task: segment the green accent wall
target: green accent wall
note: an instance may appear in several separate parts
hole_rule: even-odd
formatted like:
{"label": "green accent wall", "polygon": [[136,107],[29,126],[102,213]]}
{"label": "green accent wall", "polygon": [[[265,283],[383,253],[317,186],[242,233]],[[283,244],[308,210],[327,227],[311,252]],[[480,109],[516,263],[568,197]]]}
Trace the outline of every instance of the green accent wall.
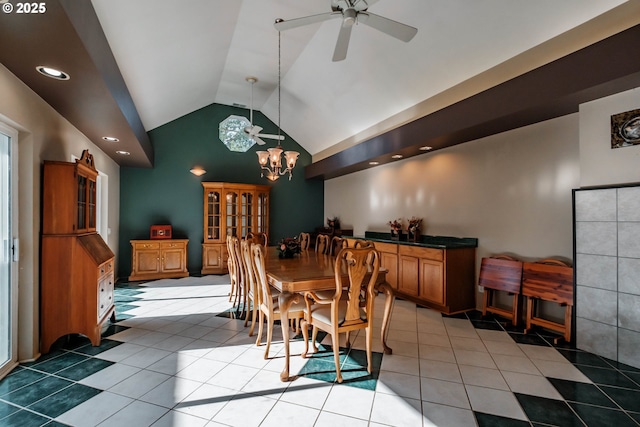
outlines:
{"label": "green accent wall", "polygon": [[[218,124],[230,115],[240,115],[249,118],[249,110],[217,104],[212,104],[148,132],[154,148],[154,168],[150,169],[121,167],[120,192],[119,278],[128,277],[131,272],[131,246],[129,241],[133,239],[148,239],[150,226],[156,224],[172,224],[174,238],[188,238],[188,268],[191,274],[198,274],[202,268],[203,216],[203,188],[200,182],[229,182],[271,185],[270,210],[270,240],[272,245],[283,237],[296,235],[303,231],[311,231],[323,224],[324,186],[322,180],[304,180],[304,167],[311,163],[311,155],[287,135],[282,143],[283,149],[299,151],[300,155],[291,182],[286,174],[273,184],[260,176],[260,169],[255,152],[276,145],[277,141],[265,139],[266,145],[262,146],[255,145],[245,153],[230,152],[220,140],[218,134]],[[277,133],[277,126],[261,113],[254,110],[254,123],[264,128],[263,133]],[[197,164],[208,172],[199,178],[188,171]]]}

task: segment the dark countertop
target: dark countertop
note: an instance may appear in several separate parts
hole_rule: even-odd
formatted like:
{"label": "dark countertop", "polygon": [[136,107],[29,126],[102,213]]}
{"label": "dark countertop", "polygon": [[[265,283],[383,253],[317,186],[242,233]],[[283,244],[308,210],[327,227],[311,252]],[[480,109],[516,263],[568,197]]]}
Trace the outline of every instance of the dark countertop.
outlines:
{"label": "dark countertop", "polygon": [[363,239],[387,243],[394,243],[406,245],[442,249],[471,248],[470,247],[476,248],[478,245],[478,238],[461,238],[445,236],[437,236],[421,235],[419,242],[411,242],[407,241],[407,235],[403,233],[400,237],[400,240],[392,240],[390,233],[376,232],[365,231],[365,236],[356,236],[352,238]]}

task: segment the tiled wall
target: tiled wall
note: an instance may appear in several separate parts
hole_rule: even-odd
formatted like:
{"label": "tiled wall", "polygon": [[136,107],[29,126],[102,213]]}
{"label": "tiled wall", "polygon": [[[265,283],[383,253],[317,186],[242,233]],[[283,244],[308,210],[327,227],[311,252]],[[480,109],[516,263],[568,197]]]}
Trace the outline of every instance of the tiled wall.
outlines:
{"label": "tiled wall", "polygon": [[640,368],[640,186],[582,190],[576,190],[574,194],[575,219],[576,333],[577,347],[626,364]]}

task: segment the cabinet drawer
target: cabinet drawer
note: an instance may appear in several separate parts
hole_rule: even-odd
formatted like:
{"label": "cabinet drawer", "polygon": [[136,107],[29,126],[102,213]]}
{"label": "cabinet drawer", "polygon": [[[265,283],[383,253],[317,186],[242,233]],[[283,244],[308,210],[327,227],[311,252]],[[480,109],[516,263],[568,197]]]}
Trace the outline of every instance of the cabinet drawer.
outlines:
{"label": "cabinet drawer", "polygon": [[98,286],[98,309],[97,311],[98,315],[97,319],[99,323],[102,318],[109,310],[113,306],[114,302],[114,274],[109,274],[99,281]]}
{"label": "cabinet drawer", "polygon": [[394,253],[394,254],[398,253],[398,245],[396,244],[390,243],[374,242],[375,247],[378,251],[388,253]]}
{"label": "cabinet drawer", "polygon": [[101,265],[100,266],[98,270],[98,277],[101,277],[113,271],[113,261],[108,261],[108,262]]}
{"label": "cabinet drawer", "polygon": [[404,255],[433,260],[440,261],[444,261],[444,251],[441,249],[428,248],[413,246],[403,245],[399,245],[399,254]]}
{"label": "cabinet drawer", "polygon": [[186,242],[163,242],[160,244],[161,249],[184,249],[186,246]]}
{"label": "cabinet drawer", "polygon": [[160,243],[158,242],[149,242],[147,243],[134,243],[134,249],[136,250],[155,249],[159,249],[160,247]]}

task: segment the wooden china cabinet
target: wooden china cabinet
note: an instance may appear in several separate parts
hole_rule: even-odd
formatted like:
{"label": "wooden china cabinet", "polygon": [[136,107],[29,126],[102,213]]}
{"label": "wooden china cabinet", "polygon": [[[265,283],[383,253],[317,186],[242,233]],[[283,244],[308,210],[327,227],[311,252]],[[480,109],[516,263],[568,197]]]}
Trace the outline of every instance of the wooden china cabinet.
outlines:
{"label": "wooden china cabinet", "polygon": [[269,233],[269,198],[270,186],[215,182],[203,182],[204,192],[204,212],[203,216],[204,236],[202,247],[202,274],[227,274],[227,257],[226,240],[229,235],[242,238],[251,232]]}
{"label": "wooden china cabinet", "polygon": [[43,171],[42,228],[41,256],[40,325],[41,334],[40,341],[41,351],[46,354],[54,342],[62,336],[75,333],[87,336],[96,347],[100,342],[102,325],[111,317],[115,320],[114,309],[114,254],[96,231],[96,181],[98,173],[93,162],[93,157],[86,149],[76,162],[45,161]]}

